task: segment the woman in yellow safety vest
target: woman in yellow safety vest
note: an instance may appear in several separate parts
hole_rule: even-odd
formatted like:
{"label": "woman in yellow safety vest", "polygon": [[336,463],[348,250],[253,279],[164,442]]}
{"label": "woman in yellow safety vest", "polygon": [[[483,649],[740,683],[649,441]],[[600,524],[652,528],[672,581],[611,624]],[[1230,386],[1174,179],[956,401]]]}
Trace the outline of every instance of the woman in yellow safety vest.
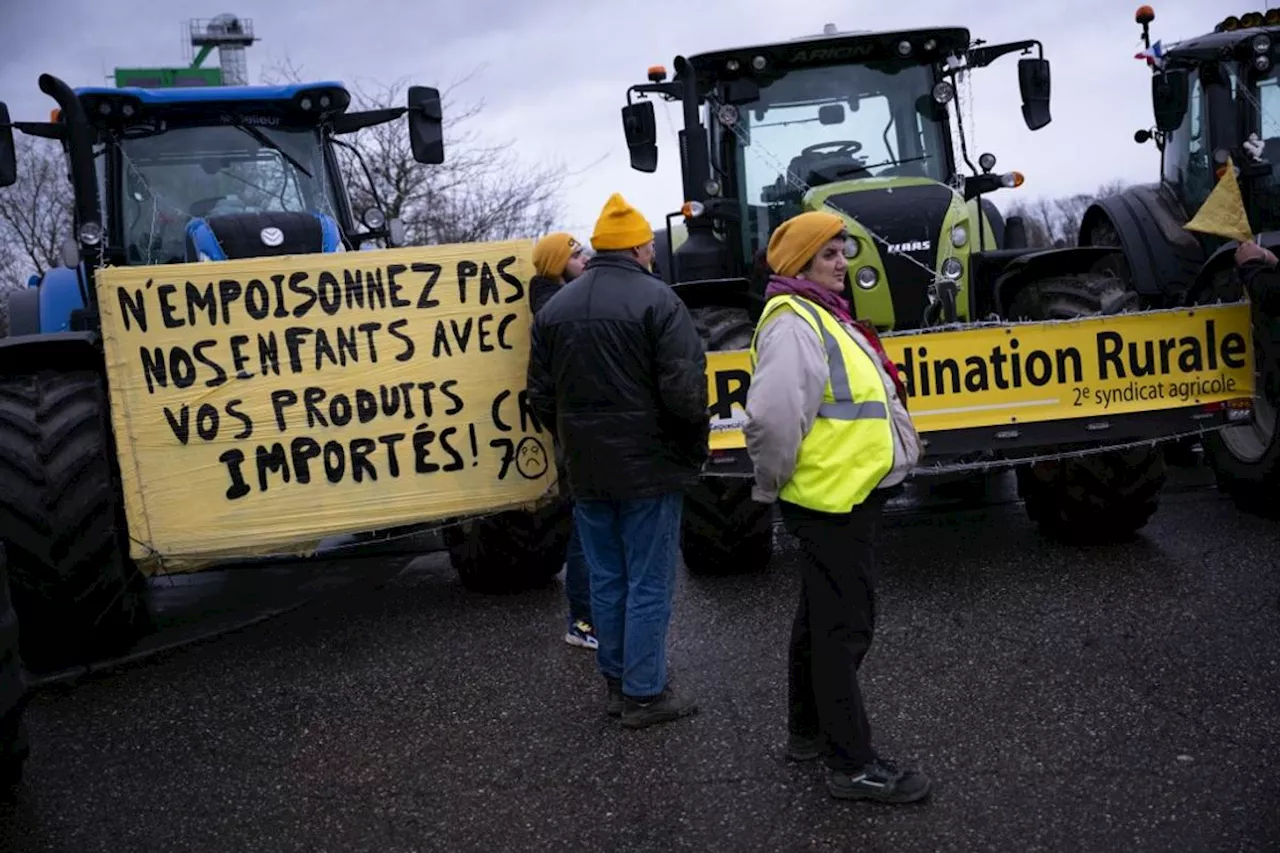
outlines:
{"label": "woman in yellow safety vest", "polygon": [[833,797],[899,803],[919,801],[928,795],[932,783],[921,773],[898,770],[875,752],[857,677],[858,669],[871,644],[875,619],[874,546],[883,506],[882,490],[903,481],[920,458],[919,440],[905,406],[906,394],[897,370],[870,326],[854,320],[846,293],[848,235],[840,216],[812,211],[785,221],[772,235],[765,255],[772,274],[751,348],[753,374],[747,398],[745,436],[755,470],[754,499],[778,505],[786,528],[802,544],[801,595],[792,628],[789,659],[789,758],[802,762],[826,755],[828,789]]}

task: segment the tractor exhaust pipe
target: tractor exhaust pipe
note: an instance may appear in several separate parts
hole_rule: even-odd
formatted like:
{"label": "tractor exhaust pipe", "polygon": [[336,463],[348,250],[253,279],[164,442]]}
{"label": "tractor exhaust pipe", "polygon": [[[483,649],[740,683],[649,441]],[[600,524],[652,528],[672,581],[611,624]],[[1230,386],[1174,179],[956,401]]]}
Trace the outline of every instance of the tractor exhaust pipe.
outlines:
{"label": "tractor exhaust pipe", "polygon": [[[101,207],[93,159],[94,133],[80,101],[69,85],[59,78],[46,73],[39,76],[39,89],[57,102],[65,128],[65,137],[69,157],[75,216],[75,239],[84,262],[85,276],[81,278],[82,296],[86,309],[96,308],[96,293],[93,284],[94,270],[99,266],[106,238],[101,221]],[[86,229],[86,225],[96,226]]]}

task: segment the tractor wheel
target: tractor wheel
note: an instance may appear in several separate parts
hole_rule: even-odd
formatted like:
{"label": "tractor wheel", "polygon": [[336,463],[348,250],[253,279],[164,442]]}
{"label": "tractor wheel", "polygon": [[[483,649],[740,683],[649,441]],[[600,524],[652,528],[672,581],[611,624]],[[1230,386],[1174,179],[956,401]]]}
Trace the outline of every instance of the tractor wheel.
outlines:
{"label": "tractor wheel", "polygon": [[95,371],[48,372],[0,379],[0,528],[8,543],[9,581],[21,626],[22,655],[32,669],[47,671],[122,653],[139,637],[149,622],[145,600],[145,580],[128,557],[127,531],[109,435],[108,404],[102,380]]}
{"label": "tractor wheel", "polygon": [[[1029,516],[1047,536],[1063,541],[1099,542],[1124,540],[1146,525],[1158,507],[1159,494],[1165,484],[1167,469],[1162,449],[1144,447],[1021,466],[1017,472],[1019,491]],[[1139,308],[1139,296],[1116,277],[1097,275],[1075,275],[1050,278],[1030,283],[1018,293],[1009,309],[1010,320],[1064,320],[1086,316],[1118,313]]]}
{"label": "tractor wheel", "polygon": [[[745,478],[703,477],[686,489],[683,505],[681,544],[683,561],[690,572],[696,574],[732,574],[765,570],[771,561],[773,549],[772,507],[755,501],[751,497],[752,480]],[[755,327],[745,310],[725,307],[707,307],[690,310],[708,352],[748,349]]]}
{"label": "tractor wheel", "polygon": [[0,542],[0,797],[9,789],[21,782],[24,766],[29,750],[23,718],[27,697],[27,688],[18,647],[19,630],[17,617],[13,609],[7,582],[5,546]]}
{"label": "tractor wheel", "polygon": [[533,512],[513,510],[486,517],[471,519],[444,529],[443,538],[449,551],[451,563],[464,587],[470,591],[489,594],[512,593],[547,585],[563,568],[572,528],[571,502],[559,498]]}
{"label": "tractor wheel", "polygon": [[[1280,502],[1276,498],[1280,491],[1280,343],[1273,322],[1254,318],[1254,335],[1256,388],[1253,423],[1215,431],[1204,437],[1203,444],[1206,461],[1214,473],[1219,491],[1229,496],[1240,510],[1267,518],[1280,518]],[[1196,294],[1195,303],[1238,301],[1244,297],[1243,288],[1226,267],[1212,278],[1208,288]]]}

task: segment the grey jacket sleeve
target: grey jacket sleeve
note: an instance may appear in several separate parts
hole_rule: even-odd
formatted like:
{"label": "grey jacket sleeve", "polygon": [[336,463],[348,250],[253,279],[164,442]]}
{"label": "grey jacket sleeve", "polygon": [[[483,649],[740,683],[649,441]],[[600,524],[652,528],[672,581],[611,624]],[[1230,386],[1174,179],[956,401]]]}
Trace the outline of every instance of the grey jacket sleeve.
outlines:
{"label": "grey jacket sleeve", "polygon": [[792,311],[784,310],[775,315],[760,332],[757,347],[757,362],[748,391],[744,432],[755,473],[753,500],[765,503],[774,503],[780,490],[793,473],[800,445],[814,423],[828,378],[828,367],[822,343],[809,325]]}

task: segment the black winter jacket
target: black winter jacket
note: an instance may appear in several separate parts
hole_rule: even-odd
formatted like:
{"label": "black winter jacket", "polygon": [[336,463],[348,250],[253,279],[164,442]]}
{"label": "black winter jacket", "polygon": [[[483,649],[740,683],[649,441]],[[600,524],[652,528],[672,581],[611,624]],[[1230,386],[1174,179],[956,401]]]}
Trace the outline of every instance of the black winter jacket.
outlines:
{"label": "black winter jacket", "polygon": [[530,305],[532,313],[536,315],[547,302],[559,291],[562,286],[560,282],[541,276],[535,276],[530,281],[529,287],[530,297]]}
{"label": "black winter jacket", "polygon": [[630,259],[604,255],[591,258],[583,274],[562,287],[556,299],[542,309],[533,320],[527,390],[533,411],[563,447],[570,491],[575,499],[623,499],[647,497],[681,489],[697,477],[708,455],[709,422],[705,350],[688,311],[670,287]]}

